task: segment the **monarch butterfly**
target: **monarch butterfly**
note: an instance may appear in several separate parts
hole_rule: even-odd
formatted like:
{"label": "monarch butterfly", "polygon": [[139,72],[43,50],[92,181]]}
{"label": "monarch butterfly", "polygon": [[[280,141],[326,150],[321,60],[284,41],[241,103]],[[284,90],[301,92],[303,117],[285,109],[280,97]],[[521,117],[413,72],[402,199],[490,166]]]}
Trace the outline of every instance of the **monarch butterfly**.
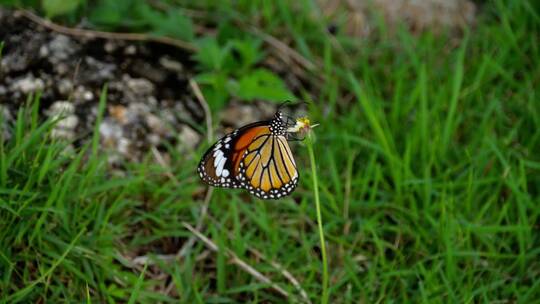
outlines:
{"label": "monarch butterfly", "polygon": [[202,180],[209,185],[219,187],[247,189],[251,194],[263,199],[276,199],[288,195],[296,188],[299,178],[295,161],[288,143],[289,133],[298,131],[285,119],[282,112],[278,110],[272,119],[264,121],[255,122],[242,127],[226,135],[209,148],[202,158],[198,167],[198,173]]}

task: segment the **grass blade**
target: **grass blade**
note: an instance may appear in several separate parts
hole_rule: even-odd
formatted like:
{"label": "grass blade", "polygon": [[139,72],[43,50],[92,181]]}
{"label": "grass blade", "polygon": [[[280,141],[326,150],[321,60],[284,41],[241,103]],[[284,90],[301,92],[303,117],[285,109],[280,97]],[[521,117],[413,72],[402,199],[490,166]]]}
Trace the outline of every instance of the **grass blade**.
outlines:
{"label": "grass blade", "polygon": [[56,262],[42,275],[36,280],[31,283],[24,288],[7,297],[6,301],[11,302],[9,301],[18,302],[33,289],[36,285],[45,281],[47,277],[49,277],[52,273],[64,260],[74,247],[80,237],[86,230],[86,228],[83,228],[68,246],[68,247]]}
{"label": "grass blade", "polygon": [[97,116],[94,128],[94,133],[92,139],[92,155],[96,156],[98,151],[100,136],[100,126],[103,119],[107,100],[108,85],[104,85],[100,96]]}
{"label": "grass blade", "polygon": [[129,299],[128,304],[134,304],[138,299],[141,288],[144,281],[144,276],[147,269],[148,264],[145,264],[145,265],[140,275],[139,276],[135,286],[134,287],[133,291]]}

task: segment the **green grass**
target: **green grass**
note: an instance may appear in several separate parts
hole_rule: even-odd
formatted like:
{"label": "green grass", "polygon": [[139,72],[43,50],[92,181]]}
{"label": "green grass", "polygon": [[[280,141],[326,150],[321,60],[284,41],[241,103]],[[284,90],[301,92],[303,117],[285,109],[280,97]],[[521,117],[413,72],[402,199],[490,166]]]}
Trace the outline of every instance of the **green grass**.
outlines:
{"label": "green grass", "polygon": [[[201,22],[221,23],[216,44],[223,49],[230,37],[249,42],[255,38],[246,25],[262,25],[259,30],[280,38],[288,38],[299,53],[321,67],[316,77],[295,95],[314,100],[309,117],[322,125],[315,129],[314,149],[328,263],[329,303],[388,302],[507,302],[530,303],[540,298],[540,153],[540,49],[540,10],[534,1],[494,1],[486,3],[475,27],[466,31],[461,39],[429,33],[416,37],[403,28],[392,34],[379,27],[379,36],[361,40],[339,33],[333,38],[324,29],[325,21],[314,19],[313,2],[259,1],[223,1],[219,4],[205,3],[189,8],[204,12]],[[10,141],[0,140],[0,291],[3,302],[58,302],[64,299],[93,302],[179,302],[185,303],[284,302],[284,298],[230,262],[222,250],[215,255],[198,240],[184,258],[172,263],[156,260],[150,265],[131,265],[130,260],[136,255],[174,253],[191,235],[181,222],[197,223],[202,202],[193,195],[204,189],[194,170],[204,146],[186,156],[171,148],[172,164],[166,170],[155,163],[151,155],[142,163],[128,164],[125,177],[107,169],[105,155],[96,152],[97,133],[90,143],[74,152],[48,135],[55,122],[37,121],[38,98],[30,97],[27,106],[19,110]],[[297,299],[299,292],[270,262],[253,256],[250,247],[282,265],[297,279],[315,304],[323,300],[323,268],[310,161],[302,143],[292,143],[300,172],[300,185],[291,197],[277,201],[261,201],[237,191],[215,189],[202,232],[222,249],[228,248]],[[206,79],[241,78],[227,70],[199,65]],[[224,97],[217,96],[209,102],[216,118]],[[201,84],[207,95],[221,84],[215,81]],[[164,171],[170,170],[177,180],[168,179]],[[181,1],[166,4],[189,7]],[[245,71],[253,71],[258,64],[252,63]],[[105,92],[100,109],[105,109]]]}
{"label": "green grass", "polygon": [[313,138],[312,131],[308,130],[307,136],[305,140],[309,156],[310,162],[311,172],[313,184],[314,198],[316,209],[316,214],[319,237],[320,237],[320,246],[322,261],[322,267],[323,271],[322,276],[322,288],[321,303],[325,304],[329,302],[328,293],[328,285],[329,281],[328,272],[328,266],[326,244],[324,233],[322,216],[321,213],[321,206],[319,192],[317,173],[317,165],[314,154],[313,145]]}

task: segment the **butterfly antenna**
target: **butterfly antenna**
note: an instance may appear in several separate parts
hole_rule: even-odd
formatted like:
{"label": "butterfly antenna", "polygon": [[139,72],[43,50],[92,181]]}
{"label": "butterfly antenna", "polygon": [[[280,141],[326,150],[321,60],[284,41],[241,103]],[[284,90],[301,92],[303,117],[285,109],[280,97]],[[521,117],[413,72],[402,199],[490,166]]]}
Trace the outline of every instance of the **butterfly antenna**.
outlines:
{"label": "butterfly antenna", "polygon": [[279,111],[287,104],[292,102],[289,100],[282,102],[278,107],[277,111],[278,110]]}

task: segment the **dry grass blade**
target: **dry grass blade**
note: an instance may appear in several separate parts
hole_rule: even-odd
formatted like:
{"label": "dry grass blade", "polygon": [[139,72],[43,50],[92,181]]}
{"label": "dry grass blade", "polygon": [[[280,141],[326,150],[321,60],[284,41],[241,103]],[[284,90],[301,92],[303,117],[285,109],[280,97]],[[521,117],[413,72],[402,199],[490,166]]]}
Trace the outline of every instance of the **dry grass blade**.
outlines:
{"label": "dry grass blade", "polygon": [[[204,220],[207,216],[209,203],[211,199],[213,192],[214,188],[209,186],[203,203],[201,207],[201,210],[199,218],[196,225],[196,229],[200,231],[202,227]],[[177,253],[177,257],[181,257],[185,256],[194,244],[195,242],[195,237],[193,236],[188,239],[188,240]]]}
{"label": "dry grass blade", "polygon": [[179,180],[175,177],[169,168],[165,160],[159,151],[155,146],[152,146],[151,151],[159,165],[165,170],[165,174],[166,176],[177,184],[180,184]]}
{"label": "dry grass blade", "polygon": [[[188,240],[180,249],[177,254],[165,255],[144,255],[136,257],[131,261],[135,265],[143,265],[147,264],[151,265],[153,264],[152,260],[158,260],[168,262],[178,259],[186,255],[195,242],[195,237],[191,236]],[[209,187],[206,193],[205,198],[201,207],[201,212],[196,224],[197,230],[201,230],[204,220],[207,215],[209,203],[211,199],[213,192],[214,187]],[[157,162],[165,171],[165,175],[174,182],[179,185],[180,181],[176,178],[169,168],[165,160],[157,148],[153,147],[151,150]]]}
{"label": "dry grass blade", "polygon": [[281,41],[274,37],[268,34],[263,32],[255,27],[251,27],[251,32],[261,37],[264,41],[288,56],[306,69],[310,71],[314,71],[318,68],[316,65],[304,57],[299,53]]}
{"label": "dry grass blade", "polygon": [[63,26],[42,18],[27,10],[21,10],[14,13],[21,15],[38,24],[48,29],[65,35],[82,37],[91,39],[96,38],[116,40],[125,40],[132,41],[153,42],[166,44],[192,52],[197,51],[197,47],[194,45],[185,41],[162,36],[162,37],[139,33],[126,33],[108,32],[74,28]]}
{"label": "dry grass blade", "polygon": [[[212,117],[210,108],[196,81],[192,79],[189,80],[190,87],[191,87],[205,114],[205,118],[207,131],[207,141],[211,144],[213,140]],[[214,188],[209,186],[202,206],[200,215],[196,225],[197,231],[202,229],[203,222],[207,214],[209,204]],[[191,248],[195,242],[195,237],[191,237],[183,246],[178,252],[177,256],[181,257],[186,255]]]}
{"label": "dry grass blade", "polygon": [[[188,239],[188,240],[182,247],[177,254],[173,255],[157,255],[153,258],[156,259],[166,261],[170,261],[185,256],[190,249],[193,245],[195,241],[195,237],[193,236]],[[196,226],[197,230],[201,230],[203,223],[208,211],[208,207],[213,193],[213,187],[208,187],[201,209],[200,215],[197,221]],[[165,170],[165,174],[173,181],[177,184],[181,184],[178,180],[172,173],[169,169],[163,157],[159,151],[154,147],[152,147],[152,151],[156,160]],[[144,264],[148,263],[149,257],[146,255],[135,258],[133,262],[137,264]]]}
{"label": "dry grass blade", "polygon": [[[188,240],[180,249],[176,255],[157,255],[151,256],[145,255],[134,258],[131,263],[136,266],[138,265],[151,264],[153,260],[157,260],[169,262],[179,259],[187,254],[193,246],[196,240],[196,236],[192,235]],[[212,118],[210,109],[197,83],[192,78],[189,81],[191,87],[205,114],[206,125],[207,129],[207,139],[210,144],[213,139],[212,122]],[[214,189],[213,187],[208,187],[198,220],[196,226],[196,231],[201,231],[203,224],[208,212],[208,208]],[[156,160],[165,170],[165,174],[176,183],[179,184],[179,182],[169,169],[164,159],[158,150],[153,146],[152,151]],[[168,293],[174,286],[173,281],[165,289]]]}
{"label": "dry grass blade", "polygon": [[306,291],[302,288],[298,280],[286,269],[280,264],[270,259],[263,254],[257,250],[248,246],[248,251],[257,257],[267,262],[274,268],[278,271],[293,284],[298,291],[299,291],[302,298],[306,303],[312,303],[309,298]]}
{"label": "dry grass blade", "polygon": [[[256,249],[253,248],[246,244],[247,250],[256,257],[263,260],[267,262],[275,269],[283,275],[286,279],[290,281],[293,286],[298,290],[303,300],[307,303],[311,303],[306,291],[302,287],[298,280],[283,266],[279,263],[273,260],[272,260]],[[215,225],[219,225],[218,221],[213,217],[209,214],[209,218]],[[232,232],[227,232],[228,236],[232,239],[234,239]]]}
{"label": "dry grass blade", "polygon": [[212,118],[209,106],[196,81],[190,78],[189,83],[197,99],[201,105],[205,114],[205,118],[207,130],[207,139],[209,143],[212,143],[213,137],[212,122]]}
{"label": "dry grass blade", "polygon": [[[258,280],[264,283],[269,285],[270,287],[281,295],[287,298],[290,298],[290,294],[275,283],[248,264],[242,260],[233,252],[229,249],[224,249],[226,250],[225,254],[232,262],[245,271],[254,277]],[[210,249],[215,252],[217,252],[220,250],[216,243],[211,240],[204,235],[199,231],[189,224],[183,221],[183,226],[196,236],[200,240]]]}

